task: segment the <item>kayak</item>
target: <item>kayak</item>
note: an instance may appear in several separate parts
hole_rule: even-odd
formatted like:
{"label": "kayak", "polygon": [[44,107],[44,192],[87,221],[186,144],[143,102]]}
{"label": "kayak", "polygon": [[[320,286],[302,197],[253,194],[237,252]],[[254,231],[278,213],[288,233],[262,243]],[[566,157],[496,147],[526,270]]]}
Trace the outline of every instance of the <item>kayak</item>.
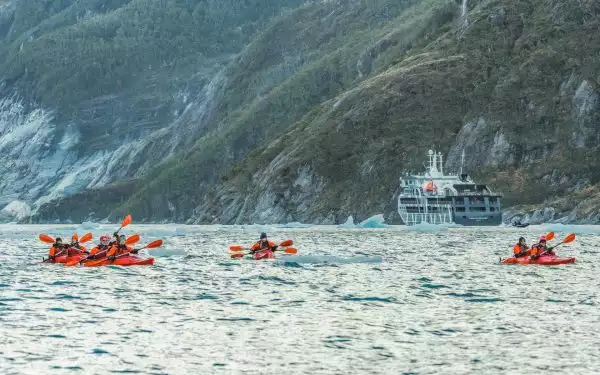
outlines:
{"label": "kayak", "polygon": [[66,263],[72,260],[78,259],[76,260],[84,259],[82,258],[86,255],[83,251],[71,248],[67,252],[67,254],[62,255],[55,257],[55,259],[51,261],[47,261],[47,263]]}
{"label": "kayak", "polygon": [[95,261],[85,262],[84,265],[86,267],[95,267],[107,265],[129,266],[146,265],[153,265],[154,261],[154,258],[148,258],[144,259],[133,255],[127,255],[115,259],[114,261],[110,261],[105,258],[103,262],[99,262],[98,264],[92,265],[92,262],[97,262]]}
{"label": "kayak", "polygon": [[516,224],[512,224],[513,227],[522,228],[528,227],[530,225],[529,223],[523,224],[518,224],[514,223]]}
{"label": "kayak", "polygon": [[268,259],[275,258],[275,253],[271,249],[267,249],[265,250],[259,251],[253,254],[252,255],[255,260]]}
{"label": "kayak", "polygon": [[568,258],[564,258],[558,257],[554,255],[544,255],[534,260],[533,260],[528,256],[517,258],[513,258],[515,257],[505,259],[501,262],[504,264],[525,264],[548,265],[557,265],[573,263],[577,260],[573,257]]}
{"label": "kayak", "polygon": [[56,256],[53,260],[44,260],[45,263],[66,263],[68,258],[67,255]]}

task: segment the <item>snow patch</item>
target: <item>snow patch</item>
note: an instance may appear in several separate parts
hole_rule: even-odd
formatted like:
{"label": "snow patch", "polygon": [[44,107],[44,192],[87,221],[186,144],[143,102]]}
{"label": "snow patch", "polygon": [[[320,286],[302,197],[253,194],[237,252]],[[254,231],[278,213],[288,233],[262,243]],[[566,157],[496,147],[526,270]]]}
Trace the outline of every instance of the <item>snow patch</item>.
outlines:
{"label": "snow patch", "polygon": [[18,220],[30,215],[32,211],[30,206],[26,203],[18,200],[14,200],[7,205],[2,209],[2,213],[7,215],[13,217]]}

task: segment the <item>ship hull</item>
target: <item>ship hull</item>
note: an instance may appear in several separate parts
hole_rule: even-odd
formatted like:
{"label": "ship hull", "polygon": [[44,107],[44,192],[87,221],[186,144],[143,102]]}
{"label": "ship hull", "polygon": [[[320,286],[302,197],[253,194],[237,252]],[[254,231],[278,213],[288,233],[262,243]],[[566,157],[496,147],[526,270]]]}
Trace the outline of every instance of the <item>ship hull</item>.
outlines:
{"label": "ship hull", "polygon": [[468,226],[499,226],[502,222],[502,214],[486,214],[488,215],[476,216],[470,216],[464,217],[464,215],[455,215],[454,222],[459,225]]}

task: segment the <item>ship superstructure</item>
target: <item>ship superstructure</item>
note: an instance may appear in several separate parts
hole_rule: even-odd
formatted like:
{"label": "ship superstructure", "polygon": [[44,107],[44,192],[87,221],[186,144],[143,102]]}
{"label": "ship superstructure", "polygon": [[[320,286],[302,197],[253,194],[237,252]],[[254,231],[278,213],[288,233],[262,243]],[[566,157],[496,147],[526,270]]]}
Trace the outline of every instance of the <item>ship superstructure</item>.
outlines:
{"label": "ship superstructure", "polygon": [[437,224],[449,224],[454,223],[467,226],[500,225],[502,220],[501,203],[502,194],[493,192],[487,185],[474,182],[462,169],[459,175],[445,175],[443,169],[443,154],[428,150],[429,164],[426,168],[425,174],[421,175],[407,173],[400,178],[400,193],[398,199],[398,213],[406,225],[413,225],[422,223]]}

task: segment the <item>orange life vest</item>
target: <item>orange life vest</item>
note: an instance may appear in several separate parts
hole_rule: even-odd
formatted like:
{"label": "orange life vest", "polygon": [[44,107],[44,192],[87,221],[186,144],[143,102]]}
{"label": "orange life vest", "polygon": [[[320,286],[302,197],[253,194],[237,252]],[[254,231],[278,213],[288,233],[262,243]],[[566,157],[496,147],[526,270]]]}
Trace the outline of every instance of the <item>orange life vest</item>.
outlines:
{"label": "orange life vest", "polygon": [[265,246],[262,241],[258,241],[258,242],[252,245],[251,250],[254,251],[258,251],[263,250],[268,248],[272,248],[276,246],[277,245],[273,242],[269,240],[268,241],[268,245]]}
{"label": "orange life vest", "polygon": [[515,258],[516,257],[521,256],[525,256],[529,255],[530,251],[527,251],[527,247],[523,246],[518,243],[513,248]]}

